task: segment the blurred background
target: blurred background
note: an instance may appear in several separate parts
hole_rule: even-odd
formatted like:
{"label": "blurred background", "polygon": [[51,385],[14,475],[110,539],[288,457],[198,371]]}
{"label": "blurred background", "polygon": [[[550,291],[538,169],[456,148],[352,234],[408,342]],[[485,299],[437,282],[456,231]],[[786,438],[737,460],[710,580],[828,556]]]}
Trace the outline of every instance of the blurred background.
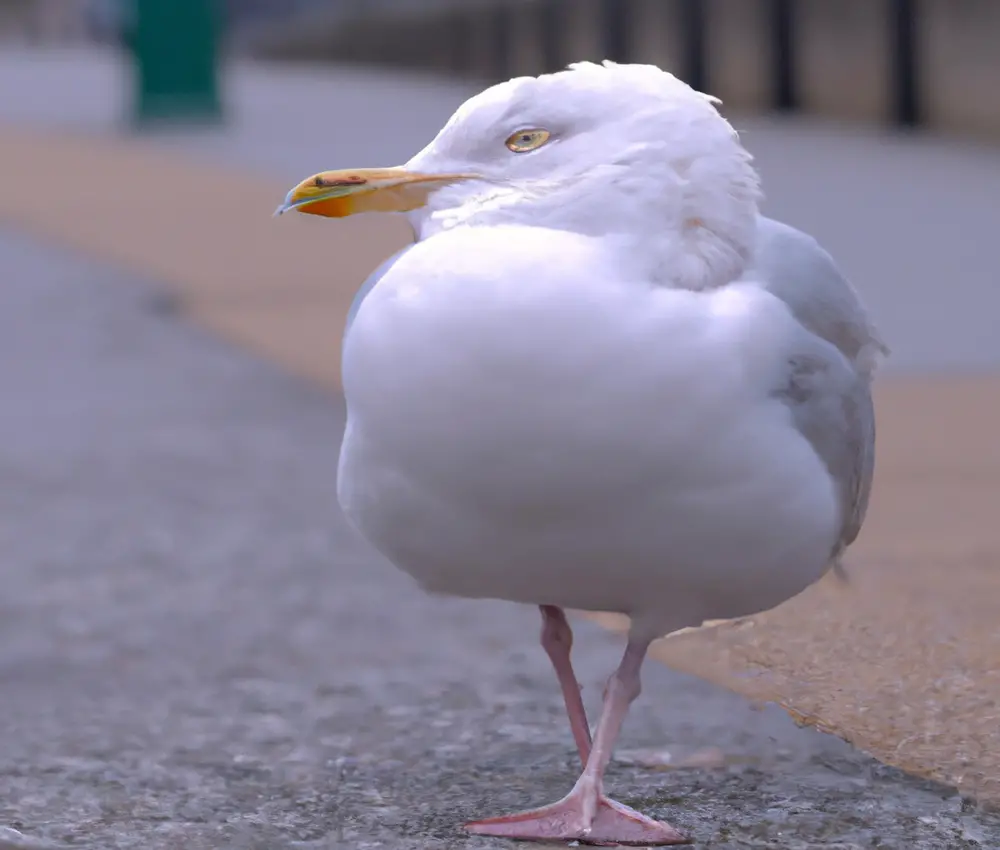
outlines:
{"label": "blurred background", "polygon": [[[993,83],[998,72],[994,38],[1000,23],[1000,9],[988,0],[589,0],[215,0],[226,47],[239,54],[291,60],[354,62],[459,75],[485,81],[550,71],[582,58],[612,58],[618,61],[650,62],[670,68],[696,87],[712,90],[734,109],[758,111],[793,110],[840,119],[919,127],[995,139],[1000,132],[1000,97]],[[0,5],[0,32],[6,40],[29,40],[35,44],[123,43],[128,40],[136,5],[157,0],[4,0]]]}
{"label": "blurred background", "polygon": [[[492,82],[585,59],[656,63],[719,98],[763,174],[767,213],[816,235],[863,295],[893,352],[877,382],[880,455],[866,531],[851,552],[851,588],[816,587],[766,616],[664,640],[660,660],[837,734],[888,763],[958,788],[971,799],[1000,802],[1000,572],[1000,331],[1000,281],[995,256],[1000,173],[1000,4],[992,0],[145,0],[0,0],[0,479],[0,736],[0,823],[46,824],[60,836],[102,836],[100,846],[229,846],[227,805],[249,817],[262,799],[284,818],[305,792],[326,782],[359,733],[386,766],[425,756],[408,710],[447,716],[437,728],[494,722],[486,706],[508,704],[505,729],[547,728],[534,714],[553,696],[545,669],[524,658],[534,613],[472,609],[422,597],[351,534],[335,510],[334,478],[342,417],[339,335],[353,294],[372,268],[412,237],[398,220],[268,217],[290,186],[319,169],[400,164],[427,143],[462,101]],[[844,751],[824,761],[772,717],[750,720],[729,696],[664,669],[651,677],[646,733],[759,752],[776,739],[790,753],[792,785],[747,805],[753,812],[811,793],[871,827],[869,801],[912,787]],[[926,818],[891,847],[958,846]],[[133,845],[100,830],[142,830],[139,797],[162,832]],[[369,795],[350,810],[365,839],[379,816]],[[910,802],[921,816],[951,797],[923,788]],[[459,774],[483,754],[447,748]],[[379,788],[397,780],[351,764]],[[166,789],[153,765],[166,764],[175,786]],[[111,783],[124,815],[108,815]],[[302,813],[303,825],[339,815]],[[90,820],[63,806],[67,792]]]}

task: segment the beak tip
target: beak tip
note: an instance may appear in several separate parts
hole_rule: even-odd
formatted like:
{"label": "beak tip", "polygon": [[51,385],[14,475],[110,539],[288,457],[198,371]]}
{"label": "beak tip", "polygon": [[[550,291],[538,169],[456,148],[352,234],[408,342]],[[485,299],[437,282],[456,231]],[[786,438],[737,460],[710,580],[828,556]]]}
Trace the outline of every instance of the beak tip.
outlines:
{"label": "beak tip", "polygon": [[282,203],[279,204],[272,215],[273,219],[279,217],[292,210],[297,208],[302,202],[294,196],[297,189],[291,189],[286,195]]}

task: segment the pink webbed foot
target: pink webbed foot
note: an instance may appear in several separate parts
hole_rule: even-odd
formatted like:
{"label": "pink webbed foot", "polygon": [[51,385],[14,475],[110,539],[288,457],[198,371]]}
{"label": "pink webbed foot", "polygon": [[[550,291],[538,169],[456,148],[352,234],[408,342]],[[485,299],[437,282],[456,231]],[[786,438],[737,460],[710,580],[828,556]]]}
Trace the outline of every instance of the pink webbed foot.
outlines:
{"label": "pink webbed foot", "polygon": [[551,805],[514,814],[475,821],[465,825],[467,830],[475,834],[531,841],[578,841],[585,844],[603,846],[663,846],[689,843],[689,839],[669,824],[654,820],[604,795],[598,798],[596,812],[588,825],[583,794],[572,792],[567,797]]}
{"label": "pink webbed foot", "polygon": [[556,803],[537,809],[468,823],[465,828],[474,834],[532,841],[562,841],[604,846],[656,846],[686,844],[690,840],[669,824],[652,819],[602,794],[603,777],[630,703],[638,696],[640,689],[639,670],[651,640],[650,636],[630,637],[622,661],[606,686],[602,716],[592,742],[576,678],[569,657],[573,634],[561,609],[542,605],[543,627],[542,642],[552,661],[560,682],[572,728],[584,767],[582,774],[568,795]]}

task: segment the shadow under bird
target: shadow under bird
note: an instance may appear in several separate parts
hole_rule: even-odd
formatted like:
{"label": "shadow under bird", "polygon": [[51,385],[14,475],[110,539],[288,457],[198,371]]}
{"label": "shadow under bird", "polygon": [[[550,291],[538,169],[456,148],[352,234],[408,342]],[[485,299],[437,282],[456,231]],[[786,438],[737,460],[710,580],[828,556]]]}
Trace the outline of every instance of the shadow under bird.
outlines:
{"label": "shadow under bird", "polygon": [[[402,167],[322,172],[295,186],[279,209],[337,218],[361,212],[406,212],[417,241],[381,267],[359,292],[345,331],[342,380],[349,415],[339,464],[338,497],[348,518],[378,550],[430,592],[538,604],[542,615],[542,645],[553,663],[583,768],[568,795],[550,805],[466,824],[472,833],[524,839],[643,845],[685,843],[685,835],[608,797],[602,780],[628,709],[640,691],[640,668],[652,640],[679,629],[760,612],[788,600],[834,568],[863,525],[873,473],[875,428],[870,382],[885,348],[853,289],[812,237],[759,214],[760,180],[737,134],[716,109],[716,101],[654,66],[577,63],[560,73],[514,79],[490,88],[463,104],[433,141]],[[631,623],[623,659],[608,681],[593,738],[569,656],[573,637],[563,609],[621,612]]]}

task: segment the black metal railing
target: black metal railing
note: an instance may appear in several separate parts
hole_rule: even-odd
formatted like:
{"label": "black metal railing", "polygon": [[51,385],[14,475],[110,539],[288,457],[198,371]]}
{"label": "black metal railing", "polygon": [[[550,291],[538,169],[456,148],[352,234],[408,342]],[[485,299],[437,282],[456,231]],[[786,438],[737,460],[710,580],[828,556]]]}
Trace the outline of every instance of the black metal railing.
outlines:
{"label": "black metal railing", "polygon": [[[920,13],[920,0],[881,0],[887,15],[886,72],[890,107],[887,119],[900,126],[917,127],[922,122],[918,45],[918,17]],[[769,52],[769,102],[776,111],[789,112],[801,109],[799,40],[796,0],[767,0],[764,24],[767,30],[766,48]],[[711,35],[705,0],[681,0],[679,25],[684,52],[680,73],[688,83],[701,90],[711,90],[710,67]],[[603,55],[617,62],[632,62],[634,51],[632,41],[635,7],[633,0],[601,0],[599,23]],[[562,42],[564,16],[572,12],[565,0],[537,0],[544,65],[548,71],[563,67],[566,57]],[[509,38],[509,28],[497,25],[496,39]],[[502,13],[497,9],[498,19],[512,14],[512,7],[504,4]],[[497,54],[508,55],[509,46],[497,45]],[[506,73],[506,64],[497,62],[497,70],[502,69]]]}

